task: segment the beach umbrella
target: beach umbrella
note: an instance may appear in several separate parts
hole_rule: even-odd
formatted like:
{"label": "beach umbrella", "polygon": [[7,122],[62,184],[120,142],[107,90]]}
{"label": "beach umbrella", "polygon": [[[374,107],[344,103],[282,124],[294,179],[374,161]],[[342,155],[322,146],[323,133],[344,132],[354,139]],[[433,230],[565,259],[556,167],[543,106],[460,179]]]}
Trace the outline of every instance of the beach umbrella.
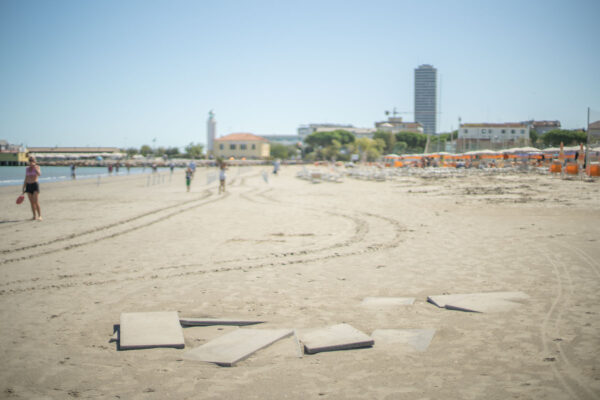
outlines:
{"label": "beach umbrella", "polygon": [[104,159],[100,156],[96,156],[96,160],[98,161],[102,161]]}

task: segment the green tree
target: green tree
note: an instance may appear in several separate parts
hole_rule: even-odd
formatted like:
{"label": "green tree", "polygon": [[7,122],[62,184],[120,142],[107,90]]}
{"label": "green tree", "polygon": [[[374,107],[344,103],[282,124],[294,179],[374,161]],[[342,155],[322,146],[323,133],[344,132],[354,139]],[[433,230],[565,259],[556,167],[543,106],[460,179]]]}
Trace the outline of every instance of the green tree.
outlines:
{"label": "green tree", "polygon": [[545,146],[559,146],[561,142],[565,145],[576,145],[582,143],[587,143],[587,134],[583,131],[567,130],[555,129],[557,130],[552,130],[544,134],[541,138]]}
{"label": "green tree", "polygon": [[373,139],[382,139],[385,143],[385,145],[384,152],[390,154],[388,153],[393,153],[393,150],[396,143],[396,136],[391,132],[387,132],[378,130],[379,131],[374,132]]}
{"label": "green tree", "polygon": [[400,141],[398,142],[396,142],[392,152],[396,154],[403,154],[407,152],[407,150],[408,146],[406,142]]}
{"label": "green tree", "polygon": [[279,143],[271,143],[270,146],[270,154],[271,158],[276,159],[280,159],[284,160],[289,158],[292,153],[290,147],[287,146]]}
{"label": "green tree", "polygon": [[337,141],[343,146],[354,142],[356,138],[352,133],[344,130],[333,130],[335,131],[320,132],[316,132],[306,137],[304,140],[306,144],[313,148],[322,147],[326,147],[332,145],[333,140]]}
{"label": "green tree", "polygon": [[170,157],[175,157],[179,155],[180,154],[179,149],[178,147],[170,147],[165,150],[165,154]]}
{"label": "green tree", "polygon": [[160,146],[154,151],[154,155],[157,157],[161,157],[165,154],[166,150],[165,147]]}
{"label": "green tree", "polygon": [[351,148],[354,154],[358,154],[361,160],[374,161],[381,157],[383,151],[386,145],[384,140],[379,138],[377,139],[372,139],[364,137],[357,139]]}
{"label": "green tree", "polygon": [[145,157],[146,157],[151,154],[152,154],[152,148],[148,145],[142,145],[140,149],[139,153]]}
{"label": "green tree", "polygon": [[536,130],[532,129],[530,131],[530,138],[532,145],[536,143],[540,137]]}
{"label": "green tree", "polygon": [[190,144],[185,147],[186,156],[190,158],[198,158],[202,156],[203,152],[203,145],[199,143],[196,144],[192,142]]}
{"label": "green tree", "polygon": [[326,146],[323,150],[323,157],[329,160],[335,161],[338,157],[340,150],[342,147],[341,143],[337,140],[334,139],[330,145]]}
{"label": "green tree", "polygon": [[400,132],[396,134],[396,140],[399,142],[405,142],[407,145],[407,152],[412,153],[423,153],[427,140],[427,136],[426,134],[411,132]]}
{"label": "green tree", "polygon": [[131,147],[124,150],[128,157],[132,157],[134,155],[138,154],[138,150],[135,148]]}

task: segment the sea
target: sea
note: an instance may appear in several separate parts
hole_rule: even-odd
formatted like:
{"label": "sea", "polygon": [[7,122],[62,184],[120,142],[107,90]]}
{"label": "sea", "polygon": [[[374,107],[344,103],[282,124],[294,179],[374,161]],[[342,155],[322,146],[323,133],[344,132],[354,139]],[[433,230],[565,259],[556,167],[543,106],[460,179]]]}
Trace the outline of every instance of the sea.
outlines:
{"label": "sea", "polygon": [[[86,167],[82,166],[76,168],[76,179],[91,179],[100,177],[117,176],[123,176],[137,174],[152,174],[152,168],[148,167],[131,167],[129,171],[124,167],[121,167],[118,172],[113,168],[112,174],[109,174],[107,167]],[[25,176],[25,166],[0,166],[0,186],[14,186],[23,184]],[[45,183],[72,180],[71,174],[71,170],[69,166],[41,166],[42,175],[38,179],[40,183]],[[158,168],[158,172],[170,171],[168,167],[164,168]]]}

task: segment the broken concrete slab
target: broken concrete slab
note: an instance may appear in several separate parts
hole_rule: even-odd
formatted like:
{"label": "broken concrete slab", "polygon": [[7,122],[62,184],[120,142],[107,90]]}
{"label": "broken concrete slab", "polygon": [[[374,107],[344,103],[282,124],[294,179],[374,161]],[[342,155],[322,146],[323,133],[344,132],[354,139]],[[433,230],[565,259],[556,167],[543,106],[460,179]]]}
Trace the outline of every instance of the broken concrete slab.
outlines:
{"label": "broken concrete slab", "polygon": [[292,329],[247,329],[241,328],[217,338],[199,347],[184,353],[183,358],[189,360],[201,361],[215,363],[221,366],[232,366],[236,363],[245,359],[257,351],[268,346],[281,339],[293,334]]}
{"label": "broken concrete slab", "polygon": [[381,344],[395,345],[396,344],[406,344],[416,351],[423,352],[428,348],[435,333],[435,329],[376,329],[371,336],[377,343],[377,347]]}
{"label": "broken concrete slab", "polygon": [[361,301],[361,306],[397,306],[412,305],[416,298],[408,297],[366,297]]}
{"label": "broken concrete slab", "polygon": [[348,324],[338,324],[326,328],[309,331],[300,335],[300,339],[303,344],[305,349],[305,353],[310,354],[327,351],[343,350],[374,346],[374,341],[372,338]]}
{"label": "broken concrete slab", "polygon": [[227,319],[205,318],[181,317],[179,319],[182,326],[211,326],[215,325],[238,326],[245,326],[264,323],[266,321],[257,321],[238,319]]}
{"label": "broken concrete slab", "polygon": [[500,312],[507,311],[519,305],[517,301],[529,298],[528,295],[522,292],[490,292],[486,293],[459,294],[447,295],[428,296],[427,301],[441,308],[470,312]]}
{"label": "broken concrete slab", "polygon": [[141,312],[137,313],[121,313],[120,319],[119,338],[119,349],[124,350],[163,347],[167,347],[184,348],[185,344],[182,330],[177,312]]}

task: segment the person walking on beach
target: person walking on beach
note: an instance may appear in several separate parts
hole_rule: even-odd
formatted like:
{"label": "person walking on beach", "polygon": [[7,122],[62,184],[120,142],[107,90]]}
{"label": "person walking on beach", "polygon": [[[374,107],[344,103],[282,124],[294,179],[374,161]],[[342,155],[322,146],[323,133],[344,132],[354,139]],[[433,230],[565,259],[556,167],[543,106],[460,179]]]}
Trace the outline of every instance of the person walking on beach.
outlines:
{"label": "person walking on beach", "polygon": [[38,179],[41,174],[40,166],[36,164],[36,160],[34,156],[29,156],[29,165],[26,169],[25,179],[23,186],[23,193],[27,193],[31,206],[33,214],[33,220],[42,220],[41,211],[39,203],[39,193],[40,191],[39,186]]}
{"label": "person walking on beach", "polygon": [[76,166],[75,164],[71,164],[71,176],[73,180],[76,179]]}
{"label": "person walking on beach", "polygon": [[219,188],[219,195],[220,193],[225,192],[226,180],[226,167],[225,162],[221,162],[220,166],[219,179],[220,183]]}
{"label": "person walking on beach", "polygon": [[186,182],[187,192],[191,191],[190,190],[191,182],[193,176],[193,172],[189,166],[186,170]]}

